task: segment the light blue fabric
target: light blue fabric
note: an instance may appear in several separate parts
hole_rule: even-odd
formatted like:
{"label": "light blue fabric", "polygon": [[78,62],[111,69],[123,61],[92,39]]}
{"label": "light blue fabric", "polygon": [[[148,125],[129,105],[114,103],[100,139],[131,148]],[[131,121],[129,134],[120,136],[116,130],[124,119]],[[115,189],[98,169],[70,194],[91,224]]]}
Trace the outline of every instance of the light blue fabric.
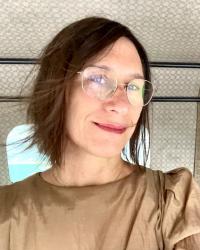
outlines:
{"label": "light blue fabric", "polygon": [[30,143],[17,144],[9,145],[9,144],[17,141],[26,137],[26,136],[31,134],[31,125],[26,124],[22,124],[15,127],[10,131],[7,137],[6,143],[7,145],[6,149],[7,153],[8,167],[9,171],[9,175],[11,182],[16,182],[24,179],[38,172],[41,172],[49,168],[50,168],[50,166],[46,157],[45,157],[43,161],[43,155],[41,155],[38,151],[37,147],[35,146],[23,152],[23,151]]}

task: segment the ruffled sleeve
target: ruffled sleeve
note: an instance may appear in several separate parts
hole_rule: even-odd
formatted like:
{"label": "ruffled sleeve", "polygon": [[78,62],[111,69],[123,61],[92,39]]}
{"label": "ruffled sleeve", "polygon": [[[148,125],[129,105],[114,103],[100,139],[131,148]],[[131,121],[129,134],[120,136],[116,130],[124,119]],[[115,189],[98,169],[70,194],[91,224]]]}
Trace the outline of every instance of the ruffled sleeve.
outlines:
{"label": "ruffled sleeve", "polygon": [[162,230],[165,247],[165,250],[199,250],[200,248],[200,188],[194,179],[191,172],[185,168],[181,168],[168,172],[163,175],[163,182],[164,186],[163,195],[163,213]]}

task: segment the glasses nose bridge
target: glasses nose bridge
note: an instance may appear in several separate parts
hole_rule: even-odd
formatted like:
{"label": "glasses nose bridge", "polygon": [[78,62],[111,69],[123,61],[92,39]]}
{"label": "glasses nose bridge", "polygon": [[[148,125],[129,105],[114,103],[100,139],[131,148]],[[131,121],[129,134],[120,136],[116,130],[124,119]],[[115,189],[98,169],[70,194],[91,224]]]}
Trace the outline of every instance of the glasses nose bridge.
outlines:
{"label": "glasses nose bridge", "polygon": [[117,81],[116,79],[116,86],[115,90],[113,94],[113,96],[120,96],[121,98],[122,92],[124,97],[125,97],[128,102],[129,102],[127,92],[127,88],[128,84],[124,83],[119,83],[118,79]]}
{"label": "glasses nose bridge", "polygon": [[117,78],[116,80],[116,90],[115,91],[119,90],[117,89],[123,90],[123,92],[126,92],[127,95],[127,91],[128,83],[123,83],[123,82],[118,80]]}

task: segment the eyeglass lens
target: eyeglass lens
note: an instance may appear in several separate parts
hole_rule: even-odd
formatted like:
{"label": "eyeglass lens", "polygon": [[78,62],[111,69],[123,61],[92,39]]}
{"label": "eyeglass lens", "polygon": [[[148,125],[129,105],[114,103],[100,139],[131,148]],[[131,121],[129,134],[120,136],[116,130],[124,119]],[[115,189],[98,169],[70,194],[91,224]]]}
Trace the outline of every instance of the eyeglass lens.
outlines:
{"label": "eyeglass lens", "polygon": [[[117,82],[112,72],[109,71],[101,68],[95,67],[88,67],[83,71],[82,80],[82,86],[84,90],[89,96],[96,97],[101,100],[105,100],[107,98],[111,97],[114,93],[117,87]],[[149,81],[142,79],[132,79],[128,84],[126,88],[128,100],[134,106],[143,106],[148,104],[152,97],[153,93],[153,85]]]}

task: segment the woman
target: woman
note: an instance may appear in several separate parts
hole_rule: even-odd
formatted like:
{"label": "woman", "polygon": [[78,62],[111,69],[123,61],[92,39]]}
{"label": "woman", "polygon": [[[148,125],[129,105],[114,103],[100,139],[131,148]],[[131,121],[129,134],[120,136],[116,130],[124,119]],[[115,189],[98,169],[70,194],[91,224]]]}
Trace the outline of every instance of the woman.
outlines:
{"label": "woman", "polygon": [[[145,50],[129,29],[121,24],[105,18],[95,17],[89,17],[73,23],[62,30],[49,44],[45,49],[39,61],[40,67],[30,99],[28,110],[28,122],[33,123],[33,135],[27,140],[32,140],[32,145],[36,144],[41,152],[48,156],[52,166],[49,170],[34,175],[24,180],[8,186],[0,187],[0,250],[17,250],[92,249],[118,250],[165,249],[169,250],[176,249],[200,249],[200,190],[189,171],[184,168],[177,169],[164,174],[160,171],[155,171],[138,165],[138,149],[140,132],[145,150],[145,128],[148,128],[148,105],[153,95],[153,86],[150,81],[149,65]],[[135,164],[122,160],[120,154],[130,139],[130,155]]]}

